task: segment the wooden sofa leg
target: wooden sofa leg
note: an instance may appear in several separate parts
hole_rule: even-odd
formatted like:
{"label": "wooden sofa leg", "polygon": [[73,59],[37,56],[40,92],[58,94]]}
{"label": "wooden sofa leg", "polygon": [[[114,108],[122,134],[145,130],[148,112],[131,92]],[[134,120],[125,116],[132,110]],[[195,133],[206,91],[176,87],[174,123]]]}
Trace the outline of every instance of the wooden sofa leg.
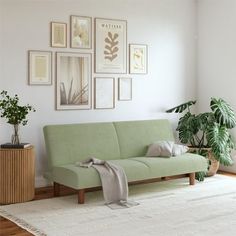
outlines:
{"label": "wooden sofa leg", "polygon": [[85,189],[81,189],[79,190],[78,191],[78,203],[80,204],[84,204],[85,200]]}
{"label": "wooden sofa leg", "polygon": [[56,197],[60,196],[60,184],[55,182],[53,183],[54,187],[53,185],[54,195],[54,197]]}
{"label": "wooden sofa leg", "polygon": [[190,185],[194,185],[195,183],[195,173],[190,173],[189,176],[189,183]]}

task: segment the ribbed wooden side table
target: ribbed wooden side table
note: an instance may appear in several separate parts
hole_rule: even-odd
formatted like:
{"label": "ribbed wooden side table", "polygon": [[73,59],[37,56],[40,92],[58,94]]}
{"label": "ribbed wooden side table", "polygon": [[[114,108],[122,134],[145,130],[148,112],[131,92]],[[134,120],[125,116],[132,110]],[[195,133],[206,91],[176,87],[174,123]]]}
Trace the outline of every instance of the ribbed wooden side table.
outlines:
{"label": "ribbed wooden side table", "polygon": [[0,204],[6,204],[29,201],[33,199],[35,194],[35,160],[34,147],[33,146],[23,149],[0,149]]}

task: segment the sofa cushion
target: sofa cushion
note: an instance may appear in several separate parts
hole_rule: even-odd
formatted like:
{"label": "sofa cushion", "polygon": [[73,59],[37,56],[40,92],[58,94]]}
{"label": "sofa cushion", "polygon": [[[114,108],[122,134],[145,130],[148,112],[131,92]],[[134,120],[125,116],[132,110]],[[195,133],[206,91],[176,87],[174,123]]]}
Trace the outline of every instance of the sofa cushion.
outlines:
{"label": "sofa cushion", "polygon": [[183,154],[187,152],[189,149],[187,146],[183,145],[176,144],[172,141],[159,141],[149,145],[146,155],[148,157],[163,157],[178,156]]}
{"label": "sofa cushion", "polygon": [[146,155],[148,157],[157,157],[161,156],[164,157],[168,157],[172,156],[172,152],[174,144],[174,142],[172,141],[160,141],[153,143],[149,145]]}
{"label": "sofa cushion", "polygon": [[150,168],[150,172],[151,178],[176,175],[190,173],[201,171],[207,171],[207,166],[208,166],[206,158],[197,154],[185,153],[185,154],[175,157],[173,156],[169,158],[162,157],[164,158],[143,157],[139,157],[131,158],[146,165]]}
{"label": "sofa cushion", "polygon": [[47,152],[47,156],[49,163],[49,170],[54,166],[58,166],[66,164],[71,164],[77,161],[84,161],[89,157],[93,156],[100,159],[119,159],[120,157],[119,145],[117,137],[115,128],[113,123],[94,123],[88,124],[54,125],[44,126],[44,133]]}
{"label": "sofa cushion", "polygon": [[177,156],[181,155],[185,153],[190,149],[185,145],[174,144],[173,147],[172,154],[173,156]]}
{"label": "sofa cushion", "polygon": [[[96,170],[92,167],[88,168],[79,167],[74,164],[68,164],[60,166],[53,167],[52,174],[52,180],[75,189],[87,188],[92,187],[101,186],[101,183],[99,175]],[[142,162],[130,159],[119,159],[117,160],[111,160],[112,163],[122,166],[126,174],[128,182],[133,181],[146,179],[150,178],[150,170],[149,166]]]}
{"label": "sofa cushion", "polygon": [[[166,158],[138,157],[127,159],[110,160],[113,163],[122,166],[127,176],[129,182],[161,177],[182,174],[190,173],[207,170],[207,162],[206,158],[195,154],[188,153],[175,157]],[[101,186],[100,176],[94,168],[87,168],[79,167],[74,164],[66,164],[68,165],[58,166],[53,168],[52,175],[52,181],[68,186],[75,189],[80,189]]]}
{"label": "sofa cushion", "polygon": [[136,121],[114,122],[116,130],[120,147],[121,158],[127,158],[141,156],[145,156],[147,149],[150,144],[154,142],[163,140],[174,141],[173,133],[170,124],[168,120],[147,120],[143,121]]}

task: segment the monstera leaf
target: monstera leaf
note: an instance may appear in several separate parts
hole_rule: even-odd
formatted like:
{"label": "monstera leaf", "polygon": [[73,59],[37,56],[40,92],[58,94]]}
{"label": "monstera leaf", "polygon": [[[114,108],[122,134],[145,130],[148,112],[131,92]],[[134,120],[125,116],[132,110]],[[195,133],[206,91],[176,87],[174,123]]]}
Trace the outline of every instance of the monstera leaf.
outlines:
{"label": "monstera leaf", "polygon": [[[191,113],[190,107],[196,103],[196,101],[189,101],[165,111],[169,113],[173,112],[178,113],[186,113],[179,120],[178,124],[177,131],[179,131],[179,138],[182,143],[189,144],[200,149],[201,150],[206,147],[211,148],[216,160],[218,160],[221,164],[226,165],[231,165],[233,162],[231,158],[231,149],[235,148],[235,144],[228,130],[236,126],[236,120],[234,112],[231,106],[222,99],[211,98],[210,105],[212,112],[207,112],[196,115]],[[199,173],[198,179],[202,179],[203,173]]]}
{"label": "monstera leaf", "polygon": [[230,148],[231,143],[230,140],[231,139],[227,128],[226,126],[221,126],[220,124],[216,123],[214,125],[207,130],[207,134],[206,136],[208,143],[212,149],[212,151],[214,155],[216,160],[218,160],[221,164],[226,165],[230,165],[232,164],[232,160],[230,154],[231,151]]}
{"label": "monstera leaf", "polygon": [[206,113],[201,113],[196,116],[196,119],[197,125],[199,129],[200,130],[204,132],[215,123],[215,118],[213,113],[211,112],[204,112]]}
{"label": "monstera leaf", "polygon": [[187,144],[185,143],[189,143],[193,146],[195,146],[194,134],[195,135],[199,130],[197,124],[196,116],[195,115],[190,113],[191,112],[187,112],[182,118],[181,117],[178,123],[177,131],[179,131],[179,138],[182,143]]}
{"label": "monstera leaf", "polygon": [[185,103],[184,103],[170,109],[166,110],[167,113],[171,113],[173,112],[177,113],[181,113],[187,109],[191,106],[195,104],[197,102],[195,101],[189,101]]}
{"label": "monstera leaf", "polygon": [[228,128],[234,128],[236,125],[236,120],[234,112],[231,106],[222,99],[211,98],[210,106],[212,110],[217,121],[220,125],[224,125]]}

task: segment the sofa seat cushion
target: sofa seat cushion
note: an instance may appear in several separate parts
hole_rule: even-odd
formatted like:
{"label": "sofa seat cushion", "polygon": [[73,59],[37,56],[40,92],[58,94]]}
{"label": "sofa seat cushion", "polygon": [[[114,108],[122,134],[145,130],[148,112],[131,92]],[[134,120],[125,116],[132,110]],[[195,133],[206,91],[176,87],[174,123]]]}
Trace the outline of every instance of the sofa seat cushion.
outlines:
{"label": "sofa seat cushion", "polygon": [[138,157],[132,158],[130,159],[138,161],[148,166],[150,170],[150,174],[151,178],[163,177],[168,176],[183,174],[196,172],[201,171],[207,171],[207,166],[208,166],[206,158],[202,156],[194,154],[188,153],[187,153],[174,157],[173,156],[169,158],[163,157]]}
{"label": "sofa seat cushion", "polygon": [[[100,176],[94,168],[87,168],[79,167],[74,164],[68,164],[60,166],[56,167],[53,167],[52,174],[52,181],[68,186],[75,189],[80,189],[94,187],[101,186]],[[127,176],[128,182],[133,181],[146,179],[150,178],[150,169],[148,165],[138,160],[132,159],[119,159],[117,160],[109,160],[113,163],[122,166]]]}

